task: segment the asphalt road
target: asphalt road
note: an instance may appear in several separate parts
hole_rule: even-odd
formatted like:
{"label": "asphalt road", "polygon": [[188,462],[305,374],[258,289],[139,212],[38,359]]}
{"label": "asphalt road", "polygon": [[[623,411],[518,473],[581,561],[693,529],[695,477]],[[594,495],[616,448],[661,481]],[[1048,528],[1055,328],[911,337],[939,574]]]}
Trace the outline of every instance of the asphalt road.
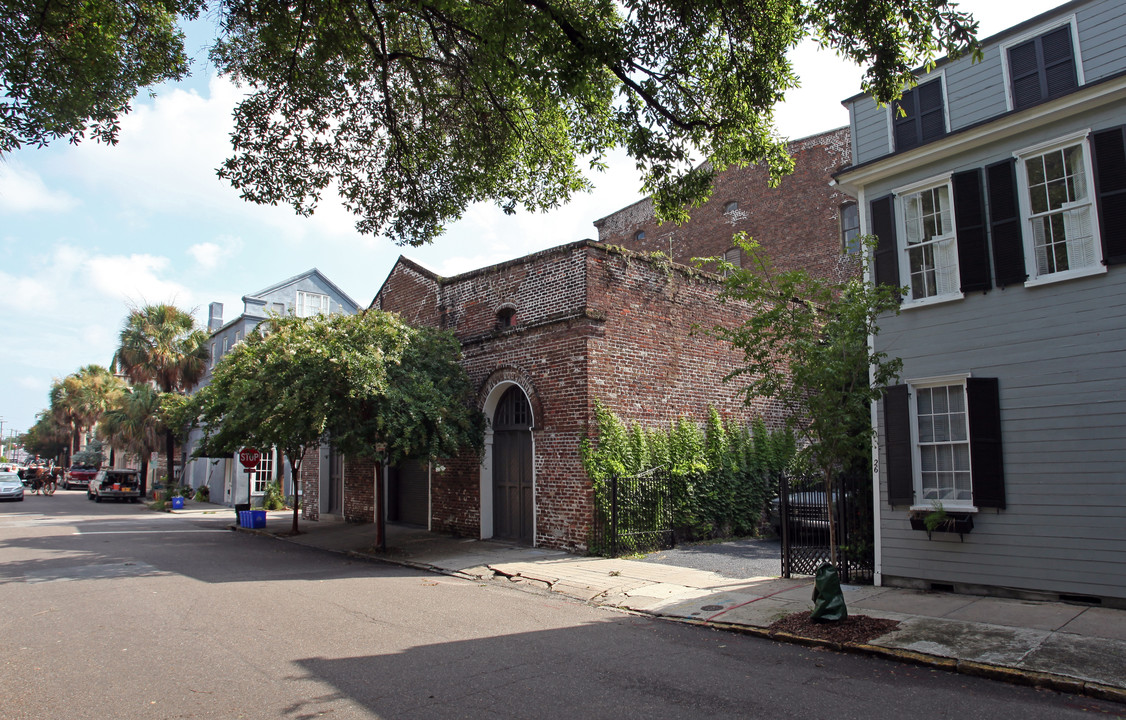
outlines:
{"label": "asphalt road", "polygon": [[60,491],[53,497],[0,505],[0,718],[377,718],[915,718],[1020,718],[1024,720],[1117,716],[1122,706],[857,656],[834,653],[614,612],[493,582],[474,582],[360,561],[264,537],[228,531],[229,514],[192,519],[148,512],[142,505],[89,504],[82,493]]}

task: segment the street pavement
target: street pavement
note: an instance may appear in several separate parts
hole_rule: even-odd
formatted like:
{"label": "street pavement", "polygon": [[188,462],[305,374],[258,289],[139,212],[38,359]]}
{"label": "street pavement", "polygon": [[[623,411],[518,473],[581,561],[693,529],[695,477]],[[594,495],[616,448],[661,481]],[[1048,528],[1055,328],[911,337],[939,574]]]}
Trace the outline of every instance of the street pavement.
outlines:
{"label": "street pavement", "polygon": [[[646,561],[584,557],[557,551],[442,535],[389,525],[385,551],[375,547],[375,525],[347,523],[338,520],[300,521],[301,535],[290,536],[292,511],[270,511],[265,530],[244,530],[311,547],[476,580],[502,582],[557,593],[591,604],[678,621],[751,634],[772,639],[877,656],[977,676],[1126,703],[1126,610],[1078,604],[1023,600],[873,586],[843,586],[849,614],[898,620],[898,628],[865,644],[829,642],[770,630],[771,625],[785,616],[812,609],[813,577],[734,577],[709,571]],[[228,514],[235,520],[233,509],[194,501],[176,515]]]}

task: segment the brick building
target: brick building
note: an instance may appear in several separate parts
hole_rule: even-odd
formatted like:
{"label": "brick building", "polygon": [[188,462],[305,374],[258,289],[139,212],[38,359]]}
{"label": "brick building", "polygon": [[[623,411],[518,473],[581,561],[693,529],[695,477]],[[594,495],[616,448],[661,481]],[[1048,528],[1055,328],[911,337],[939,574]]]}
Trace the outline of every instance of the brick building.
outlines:
{"label": "brick building", "polygon": [[[741,307],[715,303],[718,284],[714,276],[586,239],[450,278],[442,278],[408,259],[401,257],[373,301],[373,307],[398,312],[409,322],[450,328],[462,343],[465,367],[479,388],[479,402],[490,421],[484,458],[468,457],[445,461],[438,466],[397,468],[388,473],[388,517],[419,516],[432,530],[476,537],[495,537],[578,550],[585,545],[592,512],[590,483],[581,465],[578,445],[592,423],[596,398],[620,416],[649,425],[665,424],[682,415],[703,418],[710,407],[747,421],[769,409],[747,406],[722,379],[740,356],[701,333],[691,333],[693,323],[737,322]],[[344,516],[348,520],[369,521],[374,517],[374,467],[349,458],[344,461]]]}
{"label": "brick building", "polygon": [[718,277],[689,267],[693,258],[729,252],[733,232],[744,231],[756,238],[780,268],[804,267],[821,276],[836,276],[853,266],[841,257],[856,229],[855,203],[830,185],[831,174],[851,160],[848,128],[792,142],[796,171],[777,188],[770,189],[763,168],[729,169],[717,177],[714,199],[697,210],[683,227],[657,226],[647,199],[597,221],[600,241],[584,240],[446,279],[401,256],[373,300],[372,307],[399,313],[408,323],[449,328],[462,343],[464,365],[479,389],[478,402],[490,422],[483,458],[468,456],[431,464],[409,463],[377,475],[373,462],[328,454],[303,466],[306,517],[314,520],[331,505],[348,521],[374,521],[376,477],[386,478],[386,518],[471,537],[501,538],[548,547],[583,549],[593,516],[591,484],[581,464],[579,445],[593,424],[596,399],[625,420],[649,426],[666,425],[682,416],[704,419],[710,407],[746,423],[761,415],[774,428],[781,424],[780,412],[762,404],[748,407],[724,377],[742,356],[692,327],[738,324],[746,307],[717,303]]}
{"label": "brick building", "polygon": [[847,251],[860,226],[855,199],[831,184],[832,174],[850,165],[852,156],[849,127],[845,127],[790,142],[787,149],[796,162],[794,172],[783,178],[778,187],[770,188],[768,170],[760,165],[729,169],[716,175],[711,200],[693,211],[690,220],[682,225],[656,223],[651,199],[647,198],[594,222],[600,241],[644,252],[661,252],[671,256],[675,262],[691,265],[694,258],[727,255],[728,259],[741,265],[740,253],[731,240],[734,234],[742,231],[758,242],[775,267],[781,270],[804,268],[815,276],[833,279],[856,268]]}

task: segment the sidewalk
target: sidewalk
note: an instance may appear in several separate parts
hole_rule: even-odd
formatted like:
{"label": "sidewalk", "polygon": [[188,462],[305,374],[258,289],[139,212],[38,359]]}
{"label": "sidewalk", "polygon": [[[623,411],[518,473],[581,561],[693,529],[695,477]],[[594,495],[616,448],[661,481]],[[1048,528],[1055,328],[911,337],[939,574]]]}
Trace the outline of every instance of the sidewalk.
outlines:
{"label": "sidewalk", "polygon": [[[887,657],[895,660],[1126,703],[1126,610],[1053,602],[1040,602],[871,586],[844,586],[849,614],[898,620],[898,628],[865,644],[828,642],[769,630],[777,619],[811,609],[812,577],[785,579],[768,577],[733,579],[711,572],[629,560],[583,557],[556,551],[439,535],[390,525],[385,553],[375,548],[375,525],[300,520],[301,536],[285,537],[291,526],[292,512],[270,511],[265,530],[246,531],[271,535],[302,545],[478,580],[497,580],[552,591],[589,603],[767,637],[772,639]],[[192,502],[176,515],[235,514],[230,508]]]}

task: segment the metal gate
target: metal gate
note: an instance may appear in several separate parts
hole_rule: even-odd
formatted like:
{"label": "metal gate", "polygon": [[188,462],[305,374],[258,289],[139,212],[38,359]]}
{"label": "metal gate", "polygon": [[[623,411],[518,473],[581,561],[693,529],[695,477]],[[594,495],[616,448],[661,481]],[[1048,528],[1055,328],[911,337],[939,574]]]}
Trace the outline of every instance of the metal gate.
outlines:
{"label": "metal gate", "polygon": [[[824,478],[820,477],[781,476],[779,483],[779,513],[782,544],[782,576],[813,575],[821,564],[830,560],[830,537]],[[843,581],[853,583],[871,583],[874,575],[872,493],[870,476],[843,473],[834,479],[832,493],[837,526],[837,542],[838,570]]]}
{"label": "metal gate", "polygon": [[595,511],[589,550],[593,553],[615,557],[625,553],[646,552],[675,547],[674,516],[674,496],[672,479],[667,471],[659,469],[636,476],[611,478],[596,490]]}

